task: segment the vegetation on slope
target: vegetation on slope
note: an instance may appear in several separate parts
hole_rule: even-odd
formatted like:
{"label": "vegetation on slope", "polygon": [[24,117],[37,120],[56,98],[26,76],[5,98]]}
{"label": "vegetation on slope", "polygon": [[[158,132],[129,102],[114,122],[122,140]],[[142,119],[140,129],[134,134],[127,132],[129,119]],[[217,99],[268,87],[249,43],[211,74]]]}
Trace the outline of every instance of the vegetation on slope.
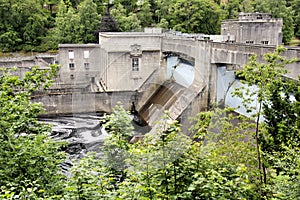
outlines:
{"label": "vegetation on slope", "polygon": [[140,1],[118,0],[114,0],[114,6],[110,5],[108,0],[25,0],[21,1],[17,0],[0,0],[0,50],[3,52],[18,51],[22,50],[27,51],[46,51],[50,49],[56,49],[59,43],[87,43],[96,42],[96,34],[100,27],[100,22],[101,18],[107,11],[109,6],[110,12],[117,22],[121,31],[126,31],[139,30],[144,27],[155,26],[190,33],[198,33],[215,34],[219,33],[221,21],[225,19],[233,19],[238,17],[238,13],[243,12],[266,12],[271,13],[274,17],[283,18],[284,23],[283,32],[283,39],[286,44],[291,40],[293,36],[300,37],[300,0],[229,0],[222,4],[220,0],[144,0]]}

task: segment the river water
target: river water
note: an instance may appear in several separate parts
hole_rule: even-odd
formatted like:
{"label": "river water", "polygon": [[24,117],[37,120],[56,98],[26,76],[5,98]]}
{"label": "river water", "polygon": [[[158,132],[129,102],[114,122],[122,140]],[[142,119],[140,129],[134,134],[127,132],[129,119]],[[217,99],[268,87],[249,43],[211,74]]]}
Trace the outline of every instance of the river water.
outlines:
{"label": "river water", "polygon": [[[63,170],[66,174],[68,170],[72,165],[72,161],[78,159],[82,158],[87,152],[95,152],[97,157],[101,157],[102,153],[101,148],[105,139],[109,136],[103,127],[103,122],[104,116],[99,116],[86,114],[74,115],[72,116],[54,117],[40,118],[39,121],[49,124],[52,124],[52,129],[51,138],[60,140],[68,143],[67,147],[63,150],[67,153],[67,158],[65,162],[61,166]],[[148,126],[140,126],[133,122],[134,130],[134,135],[143,135],[150,130]],[[135,118],[131,115],[132,119]]]}

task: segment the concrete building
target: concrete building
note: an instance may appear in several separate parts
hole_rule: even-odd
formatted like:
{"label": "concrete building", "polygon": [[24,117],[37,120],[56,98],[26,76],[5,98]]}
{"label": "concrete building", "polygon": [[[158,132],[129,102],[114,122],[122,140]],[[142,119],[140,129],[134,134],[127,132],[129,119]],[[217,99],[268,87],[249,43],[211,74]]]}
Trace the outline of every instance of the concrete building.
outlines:
{"label": "concrete building", "polygon": [[62,67],[61,68],[59,76],[60,83],[63,85],[72,85],[79,88],[88,87],[92,91],[132,91],[137,90],[150,75],[160,66],[161,54],[161,33],[155,29],[154,33],[147,29],[147,32],[131,32],[123,33],[111,32],[99,33],[99,44],[63,44],[59,45],[59,60]]}
{"label": "concrete building", "polygon": [[93,82],[97,79],[99,80],[100,76],[99,70],[101,65],[101,49],[99,44],[60,44],[59,47],[59,57],[58,57],[61,67],[58,78],[59,84],[66,86],[66,85],[70,85],[73,87],[87,87]]}
{"label": "concrete building", "polygon": [[271,15],[266,13],[241,13],[238,20],[223,20],[221,27],[221,35],[226,35],[232,43],[233,42],[251,44],[276,45],[280,45],[282,42],[282,29],[283,23],[282,19],[277,19],[271,18]]}

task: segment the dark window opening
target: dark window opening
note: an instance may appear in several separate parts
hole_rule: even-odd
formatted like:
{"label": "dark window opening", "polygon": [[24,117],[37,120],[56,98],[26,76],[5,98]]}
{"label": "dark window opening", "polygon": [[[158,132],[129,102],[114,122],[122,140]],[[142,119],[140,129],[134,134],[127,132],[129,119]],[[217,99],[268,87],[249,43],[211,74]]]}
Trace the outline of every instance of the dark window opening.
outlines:
{"label": "dark window opening", "polygon": [[75,68],[75,64],[73,63],[69,63],[69,69],[74,70]]}
{"label": "dark window opening", "polygon": [[253,41],[246,41],[246,44],[253,44],[255,42]]}
{"label": "dark window opening", "polygon": [[84,63],[84,67],[85,69],[89,69],[89,63]]}
{"label": "dark window opening", "polygon": [[139,58],[132,58],[132,71],[139,71]]}
{"label": "dark window opening", "polygon": [[74,74],[71,74],[70,77],[70,79],[74,79],[75,78]]}

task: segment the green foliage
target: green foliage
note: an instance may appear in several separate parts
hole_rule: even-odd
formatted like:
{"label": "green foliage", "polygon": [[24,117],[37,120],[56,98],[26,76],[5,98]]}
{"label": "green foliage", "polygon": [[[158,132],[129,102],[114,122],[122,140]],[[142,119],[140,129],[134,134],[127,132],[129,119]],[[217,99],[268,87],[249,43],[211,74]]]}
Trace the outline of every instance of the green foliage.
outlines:
{"label": "green foliage", "polygon": [[54,194],[61,192],[60,184],[63,176],[59,171],[59,165],[65,157],[60,150],[63,143],[54,141],[49,138],[49,134],[51,130],[51,126],[38,122],[37,117],[42,110],[42,105],[38,103],[31,103],[30,96],[34,91],[48,88],[51,85],[52,79],[58,71],[59,67],[56,65],[51,65],[49,70],[41,70],[35,67],[21,78],[17,76],[13,75],[13,69],[1,69],[2,74],[0,78],[1,89],[0,94],[0,140],[1,144],[0,151],[0,179],[1,191],[0,195],[2,198],[21,199],[33,199]]}
{"label": "green foliage", "polygon": [[190,1],[178,0],[174,5],[174,10],[171,16],[170,24],[174,29],[182,32],[193,33],[197,33],[214,34],[219,33],[220,26],[223,14],[221,9],[216,3],[211,0],[194,0]]}
{"label": "green foliage", "polygon": [[140,29],[141,27],[141,22],[138,18],[137,14],[130,12],[128,15],[126,10],[122,4],[116,4],[112,10],[111,11],[111,15],[113,16],[117,23],[121,31],[136,31]]}
{"label": "green foliage", "polygon": [[73,161],[74,164],[69,172],[71,175],[71,177],[67,179],[63,196],[64,199],[103,199],[104,183],[106,179],[101,178],[101,170],[102,168],[100,162],[95,155],[90,153],[78,161],[76,160]]}
{"label": "green foliage", "polygon": [[78,13],[80,20],[81,28],[82,30],[80,31],[83,42],[84,43],[89,43],[96,42],[96,40],[95,31],[99,28],[100,24],[100,17],[97,12],[97,7],[93,0],[85,0],[80,3],[78,7]]}
{"label": "green foliage", "polygon": [[12,0],[1,0],[0,3],[1,4],[0,9],[0,22],[1,26],[0,33],[0,48],[6,51],[11,51],[20,50],[25,43],[28,46],[27,49],[31,49],[40,44],[42,38],[46,36],[48,30],[47,29],[51,23],[51,19],[48,12],[41,7],[41,0],[26,0],[22,1]]}
{"label": "green foliage", "polygon": [[294,29],[295,35],[296,37],[300,38],[300,0],[293,0],[292,3],[292,8],[294,12],[293,19],[294,17],[295,31]]}
{"label": "green foliage", "polygon": [[[253,194],[253,184],[249,182],[247,168],[245,165],[232,162],[232,164],[222,161],[221,157],[217,158],[215,151],[212,151],[214,142],[210,142],[203,146],[201,142],[193,141],[180,131],[180,125],[175,121],[170,120],[167,115],[161,120],[157,126],[155,134],[146,135],[143,140],[135,144],[128,144],[126,138],[131,137],[132,126],[128,118],[128,114],[122,107],[117,106],[112,116],[107,117],[107,129],[110,136],[104,147],[104,157],[100,162],[104,163],[101,165],[91,157],[87,157],[78,164],[75,165],[71,171],[72,176],[68,184],[66,198],[79,198],[93,199],[97,198],[110,199],[229,199],[227,198],[239,199],[248,198],[255,199],[255,194]],[[108,161],[107,147],[117,154],[109,154],[110,159]],[[205,125],[199,125],[198,131],[206,130]],[[123,165],[116,166],[112,164],[116,162]],[[119,155],[122,151],[122,159]]]}
{"label": "green foliage", "polygon": [[120,182],[124,180],[126,176],[125,170],[127,167],[126,159],[128,158],[129,143],[129,139],[133,136],[133,126],[129,117],[129,112],[125,111],[121,105],[117,105],[114,109],[112,114],[105,117],[105,119],[107,122],[104,126],[109,136],[105,141],[102,149],[103,151],[103,165],[107,170],[107,175],[112,178],[111,181],[111,185],[116,188]]}
{"label": "green foliage", "polygon": [[283,43],[287,44],[292,38],[294,34],[294,23],[293,18],[294,12],[292,8],[293,7],[288,7],[286,4],[286,0],[270,0],[268,1],[269,11],[273,17],[278,18],[282,18],[283,20]]}
{"label": "green foliage", "polygon": [[[273,17],[279,18],[283,18],[283,41],[286,45],[291,40],[293,36],[300,37],[299,30],[300,25],[299,14],[299,0],[230,0],[221,4],[220,0],[194,0],[190,1],[176,0],[146,0],[140,1],[118,0],[114,0],[113,4],[109,4],[109,0],[26,0],[22,1],[12,0],[0,0],[0,48],[3,52],[23,50],[30,51],[34,50],[39,52],[53,49],[57,49],[58,43],[86,43],[95,42],[95,31],[99,29],[100,20],[102,15],[109,9],[120,27],[121,31],[140,31],[143,27],[154,26],[190,33],[195,33],[218,34],[220,30],[221,19],[233,19],[237,18],[240,12],[264,12],[271,13]],[[48,8],[43,6],[48,4]]]}
{"label": "green foliage", "polygon": [[149,1],[150,0],[144,0],[140,6],[140,10],[137,14],[138,17],[141,22],[141,26],[144,27],[150,27],[152,25],[153,21],[153,14],[151,9],[151,5]]}
{"label": "green foliage", "polygon": [[56,24],[55,35],[57,44],[60,43],[82,43],[81,32],[83,28],[81,24],[80,23],[80,18],[78,14],[75,11],[73,7],[67,7],[65,3],[61,0],[61,1],[58,7],[58,11],[55,26]]}
{"label": "green foliage", "polygon": [[[293,174],[295,170],[299,170],[299,102],[299,83],[283,77],[287,72],[285,66],[295,61],[296,59],[289,60],[281,55],[286,49],[280,46],[272,53],[268,53],[263,56],[265,62],[258,63],[255,56],[251,57],[249,63],[237,74],[246,80],[242,81],[250,86],[254,85],[258,86],[258,90],[252,92],[248,91],[249,96],[256,94],[256,100],[260,106],[255,114],[256,128],[255,138],[256,138],[259,167],[264,178],[264,184],[268,184],[267,179],[270,179],[270,183],[265,187],[274,189],[265,193],[265,195],[276,194],[274,188],[283,187],[279,190],[286,190],[286,184],[279,185],[272,179],[283,179],[294,187],[298,187],[299,183],[291,184],[291,179],[299,179],[298,173]],[[266,171],[276,170],[278,176],[272,176]],[[261,114],[266,118],[264,122],[260,121]],[[235,93],[242,97],[243,93],[239,92]],[[244,97],[245,102],[248,103],[250,100]],[[257,108],[248,108],[249,110]],[[259,155],[262,154],[262,159]],[[295,96],[294,100],[291,99]]]}

